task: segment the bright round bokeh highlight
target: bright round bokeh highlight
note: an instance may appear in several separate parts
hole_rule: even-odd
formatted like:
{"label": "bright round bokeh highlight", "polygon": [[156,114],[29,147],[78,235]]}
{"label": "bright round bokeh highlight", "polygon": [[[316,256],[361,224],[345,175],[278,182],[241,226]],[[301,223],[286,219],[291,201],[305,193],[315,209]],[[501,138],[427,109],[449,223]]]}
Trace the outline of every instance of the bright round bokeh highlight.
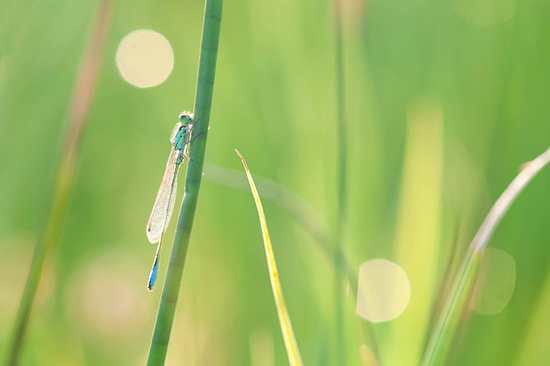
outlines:
{"label": "bright round bokeh highlight", "polygon": [[489,248],[484,250],[482,255],[477,279],[476,280],[471,303],[471,308],[480,313],[489,315],[500,313],[508,304],[514,292],[516,276],[516,271],[515,260],[507,253],[501,250],[493,248]]}
{"label": "bright round bokeh highlight", "polygon": [[66,299],[66,308],[71,321],[78,325],[84,334],[107,343],[117,340],[129,340],[128,335],[140,333],[146,325],[151,314],[151,302],[144,301],[147,297],[145,286],[146,273],[145,276],[139,262],[122,252],[109,252],[90,260],[90,262],[82,264],[70,283]]}
{"label": "bright round bokeh highlight", "polygon": [[401,314],[408,305],[410,298],[410,283],[407,275],[398,265],[390,261],[382,259],[375,259],[362,263],[359,270],[358,293],[356,311],[358,315],[372,322],[381,322],[388,321],[395,318]]}
{"label": "bright round bokeh highlight", "polygon": [[116,55],[116,64],[121,75],[126,81],[135,86],[142,88],[152,87],[160,84],[165,81],[172,71],[174,64],[174,58],[172,49],[167,39],[155,31],[144,29],[131,32],[122,39],[118,47]]}

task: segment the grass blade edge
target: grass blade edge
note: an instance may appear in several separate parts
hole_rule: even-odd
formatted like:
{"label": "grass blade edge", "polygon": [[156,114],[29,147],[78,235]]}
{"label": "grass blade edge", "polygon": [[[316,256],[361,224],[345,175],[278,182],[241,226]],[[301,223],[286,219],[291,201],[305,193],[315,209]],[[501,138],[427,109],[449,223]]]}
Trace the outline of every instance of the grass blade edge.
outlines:
{"label": "grass blade edge", "polygon": [[290,364],[294,366],[303,365],[288,312],[284,300],[275,259],[268,230],[267,223],[259,195],[257,191],[252,177],[244,158],[236,148],[235,150],[243,164],[257,208],[261,226],[269,271],[273,292],[284,340]]}

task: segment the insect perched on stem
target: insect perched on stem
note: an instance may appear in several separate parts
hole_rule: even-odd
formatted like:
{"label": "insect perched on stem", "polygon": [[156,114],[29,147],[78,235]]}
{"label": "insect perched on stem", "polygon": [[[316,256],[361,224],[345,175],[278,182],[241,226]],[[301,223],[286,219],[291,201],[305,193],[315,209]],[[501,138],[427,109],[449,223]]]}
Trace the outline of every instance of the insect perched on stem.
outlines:
{"label": "insect perched on stem", "polygon": [[177,194],[177,174],[180,166],[184,159],[187,159],[198,167],[194,161],[189,156],[189,145],[193,138],[192,133],[194,122],[192,112],[182,112],[179,117],[179,121],[175,126],[170,137],[170,141],[172,148],[167,162],[165,171],[146,229],[149,242],[153,244],[159,242],[147,285],[148,290],[152,291],[157,278],[160,255],[164,235],[169,223],[174,207],[175,201]]}

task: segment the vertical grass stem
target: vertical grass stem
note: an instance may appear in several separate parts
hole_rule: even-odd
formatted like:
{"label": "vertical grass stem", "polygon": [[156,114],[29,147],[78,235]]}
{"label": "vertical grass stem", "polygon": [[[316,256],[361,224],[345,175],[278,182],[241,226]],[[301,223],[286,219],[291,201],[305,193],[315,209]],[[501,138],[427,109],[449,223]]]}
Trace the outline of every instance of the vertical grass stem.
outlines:
{"label": "vertical grass stem", "polygon": [[336,322],[337,329],[336,333],[337,339],[337,348],[338,362],[342,364],[346,364],[345,337],[343,310],[343,292],[344,251],[345,229],[347,205],[346,198],[347,174],[346,126],[344,82],[343,45],[341,4],[341,0],[334,0],[335,24],[336,58],[336,88],[337,98],[336,102],[337,112],[337,132],[338,136],[337,149],[338,153],[337,158],[338,170],[337,175],[338,179],[337,184],[337,212],[338,218],[336,222],[336,251],[335,249],[337,267],[335,280]]}
{"label": "vertical grass stem", "polygon": [[206,0],[204,18],[194,111],[194,118],[197,122],[193,132],[197,137],[191,145],[190,156],[197,164],[188,164],[185,186],[185,190],[170,258],[150,348],[147,364],[148,366],[163,365],[165,360],[176,308],[180,286],[182,278],[198,197],[202,175],[213,92],[221,23],[223,0]]}

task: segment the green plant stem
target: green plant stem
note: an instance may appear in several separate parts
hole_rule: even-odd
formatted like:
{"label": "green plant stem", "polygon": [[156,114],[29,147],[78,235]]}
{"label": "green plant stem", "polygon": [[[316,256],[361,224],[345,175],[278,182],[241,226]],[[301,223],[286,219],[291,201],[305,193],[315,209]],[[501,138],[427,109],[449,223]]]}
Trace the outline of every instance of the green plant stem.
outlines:
{"label": "green plant stem", "polygon": [[337,346],[338,362],[341,364],[346,364],[345,336],[343,310],[343,298],[344,293],[343,289],[344,253],[345,229],[347,206],[346,197],[347,175],[347,156],[346,141],[347,135],[346,131],[345,108],[344,83],[343,46],[341,11],[341,0],[335,0],[335,6],[336,60],[337,120],[338,148],[338,168],[337,195],[338,215],[336,233],[336,260],[337,266],[335,282],[336,319],[337,325]]}
{"label": "green plant stem", "polygon": [[48,206],[46,219],[34,252],[31,265],[8,348],[8,354],[7,365],[15,365],[19,364],[20,355],[29,324],[33,304],[43,271],[45,261],[52,253],[59,240],[75,178],[80,152],[82,136],[90,105],[92,101],[105,38],[108,28],[111,10],[111,0],[105,0],[101,4],[84,59],[78,77],[75,90],[73,96],[64,145],[61,150],[53,190]]}
{"label": "green plant stem", "polygon": [[534,160],[526,164],[522,170],[510,184],[494,204],[470,245],[445,303],[443,310],[438,319],[424,355],[423,365],[435,365],[446,364],[446,358],[450,344],[467,299],[477,268],[480,253],[487,245],[493,232],[515,199],[542,168],[550,162],[550,148]]}
{"label": "green plant stem", "polygon": [[194,111],[194,118],[196,122],[193,133],[197,138],[192,142],[190,150],[190,156],[197,164],[188,164],[185,186],[185,190],[170,258],[150,348],[147,366],[163,365],[165,360],[178,298],[194,217],[198,199],[203,168],[213,91],[221,22],[223,0],[206,0],[196,93]]}

